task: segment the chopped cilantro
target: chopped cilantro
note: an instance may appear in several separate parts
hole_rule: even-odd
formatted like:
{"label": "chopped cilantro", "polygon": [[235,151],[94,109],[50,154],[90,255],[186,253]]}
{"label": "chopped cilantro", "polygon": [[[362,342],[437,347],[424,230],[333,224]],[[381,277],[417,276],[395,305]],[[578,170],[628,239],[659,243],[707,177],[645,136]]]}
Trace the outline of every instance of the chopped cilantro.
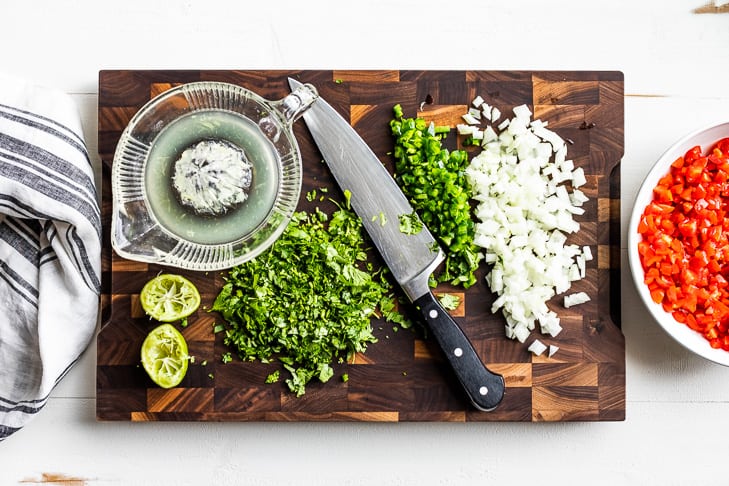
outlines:
{"label": "chopped cilantro", "polygon": [[244,360],[259,360],[263,362],[278,358],[290,375],[285,381],[291,391],[300,396],[305,393],[306,383],[315,378],[326,383],[335,373],[330,365],[344,356],[348,359],[358,352],[365,352],[368,344],[376,341],[369,322],[379,308],[384,317],[395,322],[405,321],[395,311],[393,290],[382,269],[373,269],[373,265],[367,262],[367,249],[361,220],[349,208],[350,191],[344,191],[346,203],[330,215],[320,211],[295,213],[288,227],[271,248],[254,259],[231,269],[226,277],[226,281],[213,306],[213,310],[220,312],[227,323],[224,340]]}
{"label": "chopped cilantro", "polygon": [[415,235],[419,233],[423,228],[423,224],[420,220],[417,214],[414,212],[409,214],[402,214],[398,216],[399,222],[399,228],[402,233],[410,235]]}
{"label": "chopped cilantro", "polygon": [[387,218],[385,214],[381,211],[379,215],[380,223],[381,226],[385,226],[385,225],[387,222]]}
{"label": "chopped cilantro", "polygon": [[221,361],[226,364],[232,361],[232,357],[230,352],[225,352],[221,357]]}
{"label": "chopped cilantro", "polygon": [[439,301],[443,307],[447,310],[454,310],[458,308],[461,302],[460,298],[457,295],[446,293],[439,295]]}
{"label": "chopped cilantro", "polygon": [[349,379],[349,375],[347,373],[343,373],[345,374],[342,374],[341,378],[343,382],[348,382]]}
{"label": "chopped cilantro", "polygon": [[270,384],[278,382],[280,378],[280,372],[281,371],[277,370],[267,376],[265,380],[265,384]]}
{"label": "chopped cilantro", "polygon": [[371,221],[374,222],[379,221],[380,226],[385,226],[387,222],[387,218],[385,214],[382,211],[377,215],[372,216]]}
{"label": "chopped cilantro", "polygon": [[[397,301],[391,298],[387,297],[381,300],[379,304],[379,309],[383,317],[388,321],[398,324],[405,329],[412,327],[412,322],[396,309]],[[378,330],[382,330],[381,326]]]}

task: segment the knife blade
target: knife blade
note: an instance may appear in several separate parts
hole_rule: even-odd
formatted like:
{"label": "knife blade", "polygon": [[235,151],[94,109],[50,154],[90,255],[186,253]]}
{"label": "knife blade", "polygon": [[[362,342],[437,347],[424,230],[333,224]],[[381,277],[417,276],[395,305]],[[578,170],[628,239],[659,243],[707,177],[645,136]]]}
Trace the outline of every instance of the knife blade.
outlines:
{"label": "knife blade", "polygon": [[[355,130],[335,109],[320,96],[303,114],[303,118],[314,140],[340,189],[350,192],[350,203],[392,274],[439,344],[472,404],[479,410],[492,411],[503,399],[505,388],[503,376],[490,371],[483,363],[466,335],[431,292],[428,282],[430,275],[444,259],[444,253],[426,227],[414,235],[401,232],[398,223],[400,216],[416,214],[411,205],[385,167]],[[303,85],[298,81],[289,77],[289,84],[292,91]]]}

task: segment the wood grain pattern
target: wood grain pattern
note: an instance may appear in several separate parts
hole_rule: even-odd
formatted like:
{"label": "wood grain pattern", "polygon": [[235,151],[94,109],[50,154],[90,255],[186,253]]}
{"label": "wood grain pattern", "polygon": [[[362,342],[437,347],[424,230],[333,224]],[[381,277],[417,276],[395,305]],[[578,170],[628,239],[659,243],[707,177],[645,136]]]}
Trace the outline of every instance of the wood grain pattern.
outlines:
{"label": "wood grain pattern", "polygon": [[[99,151],[103,162],[102,209],[105,218],[102,310],[103,325],[97,341],[97,418],[101,420],[302,421],[488,421],[625,420],[625,341],[619,327],[620,305],[619,164],[624,150],[623,76],[620,72],[438,71],[342,71],[101,71],[99,78]],[[287,76],[315,84],[322,96],[349,120],[384,163],[391,164],[392,139],[387,128],[393,104],[400,103],[408,116],[419,115],[453,127],[470,101],[478,94],[509,117],[514,106],[524,103],[570,143],[568,156],[586,171],[588,182],[584,189],[591,199],[581,220],[582,230],[573,241],[591,246],[595,259],[588,264],[587,278],[573,285],[573,290],[589,292],[593,300],[577,308],[565,309],[558,298],[549,304],[561,315],[564,331],[555,339],[541,338],[561,348],[554,357],[533,357],[523,344],[503,338],[503,317],[489,313],[493,298],[482,282],[466,291],[443,285],[436,292],[459,292],[464,302],[453,313],[485,362],[505,377],[507,389],[503,403],[488,414],[472,409],[437,348],[419,329],[395,332],[391,323],[372,322],[378,341],[349,363],[335,366],[335,377],[326,384],[312,383],[302,398],[293,397],[281,382],[267,385],[263,381],[278,365],[244,362],[221,363],[221,355],[228,351],[212,330],[218,316],[201,309],[189,319],[189,325],[181,330],[195,359],[180,387],[169,391],[154,387],[139,364],[139,346],[154,324],[142,314],[137,295],[144,283],[163,267],[127,261],[112,252],[109,240],[109,218],[111,211],[110,173],[116,142],[129,120],[150,98],[175,85],[200,80],[215,80],[240,84],[274,101],[288,94]],[[303,155],[304,173],[301,208],[314,207],[302,197],[310,189],[328,187],[334,195],[338,192],[303,122],[293,125]],[[223,281],[224,272],[203,273],[174,270],[192,279],[201,291],[204,306],[210,305]],[[455,134],[445,140],[454,149],[461,142]],[[348,382],[336,378],[347,372]]]}

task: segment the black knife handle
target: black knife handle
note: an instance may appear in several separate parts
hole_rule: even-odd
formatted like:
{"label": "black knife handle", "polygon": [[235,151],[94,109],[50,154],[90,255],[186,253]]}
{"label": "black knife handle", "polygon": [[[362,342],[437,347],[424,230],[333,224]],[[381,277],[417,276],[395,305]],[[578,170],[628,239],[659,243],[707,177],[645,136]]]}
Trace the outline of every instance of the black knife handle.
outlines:
{"label": "black knife handle", "polygon": [[503,377],[488,370],[479,357],[471,343],[458,325],[440,304],[430,291],[415,301],[415,305],[442,349],[471,401],[476,408],[483,411],[492,411],[501,401],[505,391],[505,386]]}

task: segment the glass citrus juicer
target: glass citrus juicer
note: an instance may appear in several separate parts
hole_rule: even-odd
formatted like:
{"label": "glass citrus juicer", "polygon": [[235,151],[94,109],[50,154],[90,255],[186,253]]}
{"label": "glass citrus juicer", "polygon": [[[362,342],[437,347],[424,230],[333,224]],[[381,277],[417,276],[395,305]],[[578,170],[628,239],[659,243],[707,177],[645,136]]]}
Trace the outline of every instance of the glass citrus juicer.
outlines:
{"label": "glass citrus juicer", "polygon": [[319,95],[312,85],[304,85],[279,101],[270,101],[240,86],[218,82],[195,82],[172,88],[151,100],[133,117],[121,136],[115,152],[112,168],[112,202],[111,246],[121,256],[128,259],[200,271],[211,271],[229,268],[253,258],[272,245],[284,230],[298,204],[302,184],[301,154],[291,126]]}

